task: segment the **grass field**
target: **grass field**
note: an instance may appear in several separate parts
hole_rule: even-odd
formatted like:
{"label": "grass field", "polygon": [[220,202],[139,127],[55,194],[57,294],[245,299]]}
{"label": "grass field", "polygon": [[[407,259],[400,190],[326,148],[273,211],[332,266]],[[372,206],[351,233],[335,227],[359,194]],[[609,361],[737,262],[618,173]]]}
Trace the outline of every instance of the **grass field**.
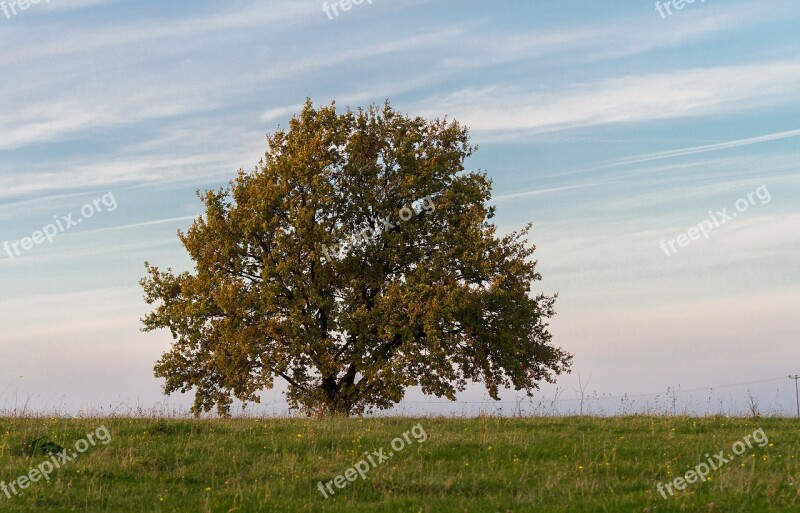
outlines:
{"label": "grass field", "polygon": [[[659,417],[596,418],[574,417],[528,419],[483,417],[470,419],[434,418],[169,420],[116,418],[75,420],[16,418],[0,418],[0,481],[19,484],[18,478],[52,459],[41,450],[32,456],[22,450],[26,442],[42,437],[75,452],[75,443],[93,432],[95,444],[74,460],[53,471],[49,481],[31,482],[20,495],[0,493],[0,511],[24,512],[317,512],[495,513],[603,511],[614,512],[726,512],[799,511],[800,473],[800,423],[789,419],[754,419]],[[655,486],[660,482],[667,483],[721,451],[731,455],[734,444],[761,428],[770,441],[746,449],[742,455],[710,472],[707,482],[690,484],[665,500]],[[325,499],[317,483],[334,480],[369,454],[382,451],[392,457],[362,473],[341,489],[332,483],[335,494]],[[99,427],[105,426],[112,439],[106,444],[97,441]],[[404,448],[393,452],[392,441],[398,436]]]}

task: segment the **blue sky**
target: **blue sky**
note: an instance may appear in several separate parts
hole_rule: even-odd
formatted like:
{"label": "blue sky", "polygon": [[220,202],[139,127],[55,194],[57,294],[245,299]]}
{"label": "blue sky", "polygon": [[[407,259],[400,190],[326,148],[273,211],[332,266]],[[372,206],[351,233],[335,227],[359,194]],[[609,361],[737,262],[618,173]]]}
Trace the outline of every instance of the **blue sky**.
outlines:
{"label": "blue sky", "polygon": [[[470,126],[479,151],[467,164],[492,176],[500,230],[511,231],[533,221],[543,292],[560,294],[552,326],[556,343],[576,354],[573,373],[537,394],[536,401],[561,397],[561,412],[575,408],[575,388],[589,380],[588,391],[615,397],[596,404],[596,411],[620,411],[620,396],[768,380],[764,383],[680,394],[682,406],[692,412],[742,409],[749,389],[769,411],[792,411],[794,386],[785,376],[799,371],[800,234],[800,5],[790,0],[694,2],[663,19],[648,1],[486,2],[367,0],[330,19],[319,2],[51,0],[0,18],[0,65],[5,86],[0,97],[0,241],[16,242],[71,214],[81,222],[26,251],[0,251],[0,407],[66,411],[162,405],[182,409],[191,397],[163,398],[151,367],[170,342],[169,333],[141,334],[139,319],[146,311],[138,283],[145,261],[182,270],[191,266],[175,235],[202,212],[194,191],[222,186],[239,168],[252,169],[265,151],[265,134],[283,126],[306,98],[356,107],[387,99],[408,114],[453,117]],[[473,411],[483,405],[435,405],[413,391],[398,411]],[[674,241],[724,209],[738,216],[681,247]],[[283,411],[280,389],[266,393],[264,411]],[[641,395],[632,407],[654,408],[665,398]],[[466,402],[486,399],[482,387],[473,387],[460,398]],[[677,249],[669,257],[660,246],[661,240]]]}

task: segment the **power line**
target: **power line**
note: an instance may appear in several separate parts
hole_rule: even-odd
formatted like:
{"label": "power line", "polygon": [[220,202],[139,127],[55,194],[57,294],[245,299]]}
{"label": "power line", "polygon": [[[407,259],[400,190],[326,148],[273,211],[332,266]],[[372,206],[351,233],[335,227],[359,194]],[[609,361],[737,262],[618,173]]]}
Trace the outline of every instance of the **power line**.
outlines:
{"label": "power line", "polygon": [[[647,397],[662,395],[666,395],[666,393],[688,393],[706,391],[758,384],[785,380],[785,377],[772,378],[753,381],[722,385],[682,390],[675,389],[674,387],[667,387],[667,392],[663,392],[648,393],[599,396],[598,399],[621,399]],[[402,403],[409,404],[512,404],[519,404],[524,400],[512,401],[494,401],[489,399],[482,401],[402,401]],[[543,402],[558,402],[579,401],[579,398],[569,399],[564,399],[540,400]],[[800,404],[800,395],[798,395],[798,404]],[[800,375],[796,377],[800,381]],[[798,410],[800,413],[800,405]]]}

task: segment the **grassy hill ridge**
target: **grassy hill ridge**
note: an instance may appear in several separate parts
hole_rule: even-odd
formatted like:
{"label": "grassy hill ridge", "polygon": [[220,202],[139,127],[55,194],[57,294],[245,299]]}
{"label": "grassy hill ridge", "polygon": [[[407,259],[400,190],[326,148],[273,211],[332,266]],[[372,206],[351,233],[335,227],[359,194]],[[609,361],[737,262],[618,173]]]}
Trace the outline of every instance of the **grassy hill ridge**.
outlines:
{"label": "grassy hill ridge", "polygon": [[[17,512],[280,512],[503,513],[589,511],[630,512],[706,511],[733,512],[799,511],[800,475],[800,423],[791,419],[765,418],[616,417],[500,418],[471,418],[244,419],[182,420],[125,418],[71,419],[0,418],[0,478],[10,493],[0,491],[0,511]],[[710,469],[705,482],[685,483],[682,492],[671,486],[672,495],[656,489],[715,457],[721,450],[733,458]],[[18,481],[47,461],[58,465],[47,480]],[[62,447],[75,457],[63,462],[51,447]],[[31,449],[30,442],[39,439],[56,445]],[[16,483],[17,495],[10,492],[9,483]],[[741,456],[731,453],[744,447]]]}

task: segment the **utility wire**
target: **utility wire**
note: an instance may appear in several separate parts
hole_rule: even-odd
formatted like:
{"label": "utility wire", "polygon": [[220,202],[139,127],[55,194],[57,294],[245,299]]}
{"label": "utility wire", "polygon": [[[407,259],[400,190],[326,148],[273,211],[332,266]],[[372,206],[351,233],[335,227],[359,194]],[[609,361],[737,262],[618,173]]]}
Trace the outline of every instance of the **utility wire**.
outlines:
{"label": "utility wire", "polygon": [[[645,397],[672,394],[698,392],[737,387],[779,381],[783,381],[787,378],[783,376],[779,378],[772,378],[753,381],[730,384],[706,387],[682,390],[679,390],[672,387],[667,387],[667,391],[651,393],[631,394],[627,394],[612,396],[594,396],[600,399],[621,399]],[[527,398],[516,401],[494,401],[490,399],[482,401],[402,401],[401,404],[487,404],[519,404],[526,401],[524,399],[533,400],[533,398]],[[580,401],[580,398],[566,398],[564,399],[540,399],[540,402],[550,403],[555,402]]]}

